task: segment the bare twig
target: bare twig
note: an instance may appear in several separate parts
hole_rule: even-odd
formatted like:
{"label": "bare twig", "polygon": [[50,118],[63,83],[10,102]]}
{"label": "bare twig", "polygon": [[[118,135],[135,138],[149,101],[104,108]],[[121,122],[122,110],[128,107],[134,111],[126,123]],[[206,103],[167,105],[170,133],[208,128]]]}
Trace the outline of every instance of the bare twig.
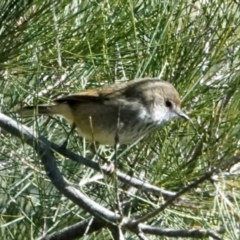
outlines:
{"label": "bare twig", "polygon": [[43,137],[38,135],[37,133],[31,130],[25,126],[19,124],[15,121],[5,115],[0,113],[0,126],[14,135],[20,138],[29,145],[35,149],[42,161],[42,163],[45,169],[46,173],[56,188],[69,199],[95,217],[111,223],[116,223],[121,221],[121,216],[111,211],[97,203],[85,195],[80,191],[74,187],[69,184],[63,177],[60,172],[57,166],[55,157],[52,150],[51,151],[52,144]]}
{"label": "bare twig", "polygon": [[[78,223],[67,227],[55,233],[51,234],[47,236],[42,237],[40,240],[63,240],[67,239],[70,240],[82,237],[87,234],[90,234],[99,230],[100,230],[107,225],[104,221],[95,218],[93,219],[86,219]],[[86,231],[87,228],[87,233]]]}
{"label": "bare twig", "polygon": [[[0,127],[20,138],[26,143],[35,149],[42,161],[42,163],[48,176],[57,189],[69,199],[96,218],[94,218],[93,223],[88,221],[79,223],[47,237],[46,235],[43,239],[67,239],[60,236],[68,233],[73,235],[78,233],[78,236],[82,236],[82,232],[79,233],[79,229],[84,229],[84,233],[87,233],[95,231],[100,227],[100,229],[105,226],[109,228],[119,227],[119,222],[121,226],[121,235],[124,239],[122,229],[131,231],[136,234],[143,233],[139,237],[145,237],[145,234],[153,234],[159,236],[170,236],[202,237],[202,238],[211,236],[215,239],[221,239],[215,231],[202,229],[192,230],[176,230],[162,229],[142,224],[144,222],[158,214],[171,204],[183,194],[206,180],[210,180],[212,175],[217,170],[207,172],[204,176],[198,179],[175,194],[167,191],[165,192],[158,188],[122,173],[117,172],[118,179],[133,186],[135,186],[141,189],[148,189],[159,194],[163,193],[169,195],[169,199],[156,210],[146,215],[135,220],[128,218],[122,218],[122,216],[111,211],[92,200],[77,189],[69,184],[62,176],[57,166],[53,151],[54,150],[69,158],[92,168],[98,171],[102,171],[106,174],[108,174],[106,169],[101,169],[98,164],[77,155],[65,149],[60,148],[56,145],[51,143],[44,138],[40,136],[35,132],[11,119],[5,115],[0,113]],[[99,227],[96,223],[100,220]]]}
{"label": "bare twig", "polygon": [[162,229],[157,227],[153,227],[148,225],[143,224],[139,224],[139,227],[143,233],[148,234],[160,236],[173,237],[177,238],[182,237],[200,238],[206,238],[211,237],[214,239],[221,240],[222,238],[218,235],[224,233],[224,230],[222,229],[212,230],[200,229],[184,230],[166,229]]}
{"label": "bare twig", "polygon": [[154,217],[161,212],[167,207],[171,204],[182,195],[191,189],[195,188],[196,187],[200,184],[206,180],[210,180],[214,172],[215,171],[210,171],[206,173],[200,178],[191,183],[179,191],[173,196],[171,197],[163,204],[157,209],[131,222],[131,225],[136,226],[140,223],[144,222]]}

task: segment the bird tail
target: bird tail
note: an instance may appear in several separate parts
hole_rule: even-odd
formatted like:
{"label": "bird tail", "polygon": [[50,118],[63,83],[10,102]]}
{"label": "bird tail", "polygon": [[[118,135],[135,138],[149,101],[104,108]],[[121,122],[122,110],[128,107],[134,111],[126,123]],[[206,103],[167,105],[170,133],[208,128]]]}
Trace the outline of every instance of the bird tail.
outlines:
{"label": "bird tail", "polygon": [[54,110],[54,109],[56,105],[40,105],[36,106],[28,106],[17,108],[16,111],[22,117],[28,117],[36,115],[51,115],[55,113]]}

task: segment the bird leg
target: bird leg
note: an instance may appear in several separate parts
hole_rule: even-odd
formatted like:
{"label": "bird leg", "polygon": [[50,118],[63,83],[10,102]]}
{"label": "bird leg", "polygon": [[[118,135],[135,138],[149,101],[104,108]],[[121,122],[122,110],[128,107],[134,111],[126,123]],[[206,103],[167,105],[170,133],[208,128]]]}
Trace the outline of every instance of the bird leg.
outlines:
{"label": "bird leg", "polygon": [[73,123],[69,132],[68,133],[66,138],[61,145],[60,148],[65,149],[66,149],[68,142],[69,139],[76,127],[75,123]]}

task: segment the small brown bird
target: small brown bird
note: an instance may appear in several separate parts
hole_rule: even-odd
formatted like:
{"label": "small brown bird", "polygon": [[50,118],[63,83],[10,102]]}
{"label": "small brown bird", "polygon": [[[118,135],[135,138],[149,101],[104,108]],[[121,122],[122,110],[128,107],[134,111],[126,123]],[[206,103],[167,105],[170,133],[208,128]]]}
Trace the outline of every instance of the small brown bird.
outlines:
{"label": "small brown bird", "polygon": [[117,143],[124,144],[135,141],[149,133],[152,130],[176,117],[181,117],[188,120],[189,118],[186,114],[182,112],[180,105],[181,105],[180,97],[173,85],[165,81],[155,78],[143,78],[121,83],[109,85],[94,89],[90,89],[56,99],[52,104],[48,105],[30,106],[26,106],[18,110],[21,116],[31,116],[35,114],[51,115],[55,114],[63,116],[68,122],[76,127],[79,134],[83,137],[90,141],[94,141],[106,145],[115,145],[117,135]]}

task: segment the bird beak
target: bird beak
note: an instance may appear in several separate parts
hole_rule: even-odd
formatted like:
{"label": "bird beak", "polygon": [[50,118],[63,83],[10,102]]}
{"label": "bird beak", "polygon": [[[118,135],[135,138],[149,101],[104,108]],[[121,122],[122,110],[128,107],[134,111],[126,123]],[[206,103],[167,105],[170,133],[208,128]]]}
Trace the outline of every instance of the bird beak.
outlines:
{"label": "bird beak", "polygon": [[176,114],[182,118],[187,119],[185,120],[190,120],[189,116],[180,110],[176,110]]}

